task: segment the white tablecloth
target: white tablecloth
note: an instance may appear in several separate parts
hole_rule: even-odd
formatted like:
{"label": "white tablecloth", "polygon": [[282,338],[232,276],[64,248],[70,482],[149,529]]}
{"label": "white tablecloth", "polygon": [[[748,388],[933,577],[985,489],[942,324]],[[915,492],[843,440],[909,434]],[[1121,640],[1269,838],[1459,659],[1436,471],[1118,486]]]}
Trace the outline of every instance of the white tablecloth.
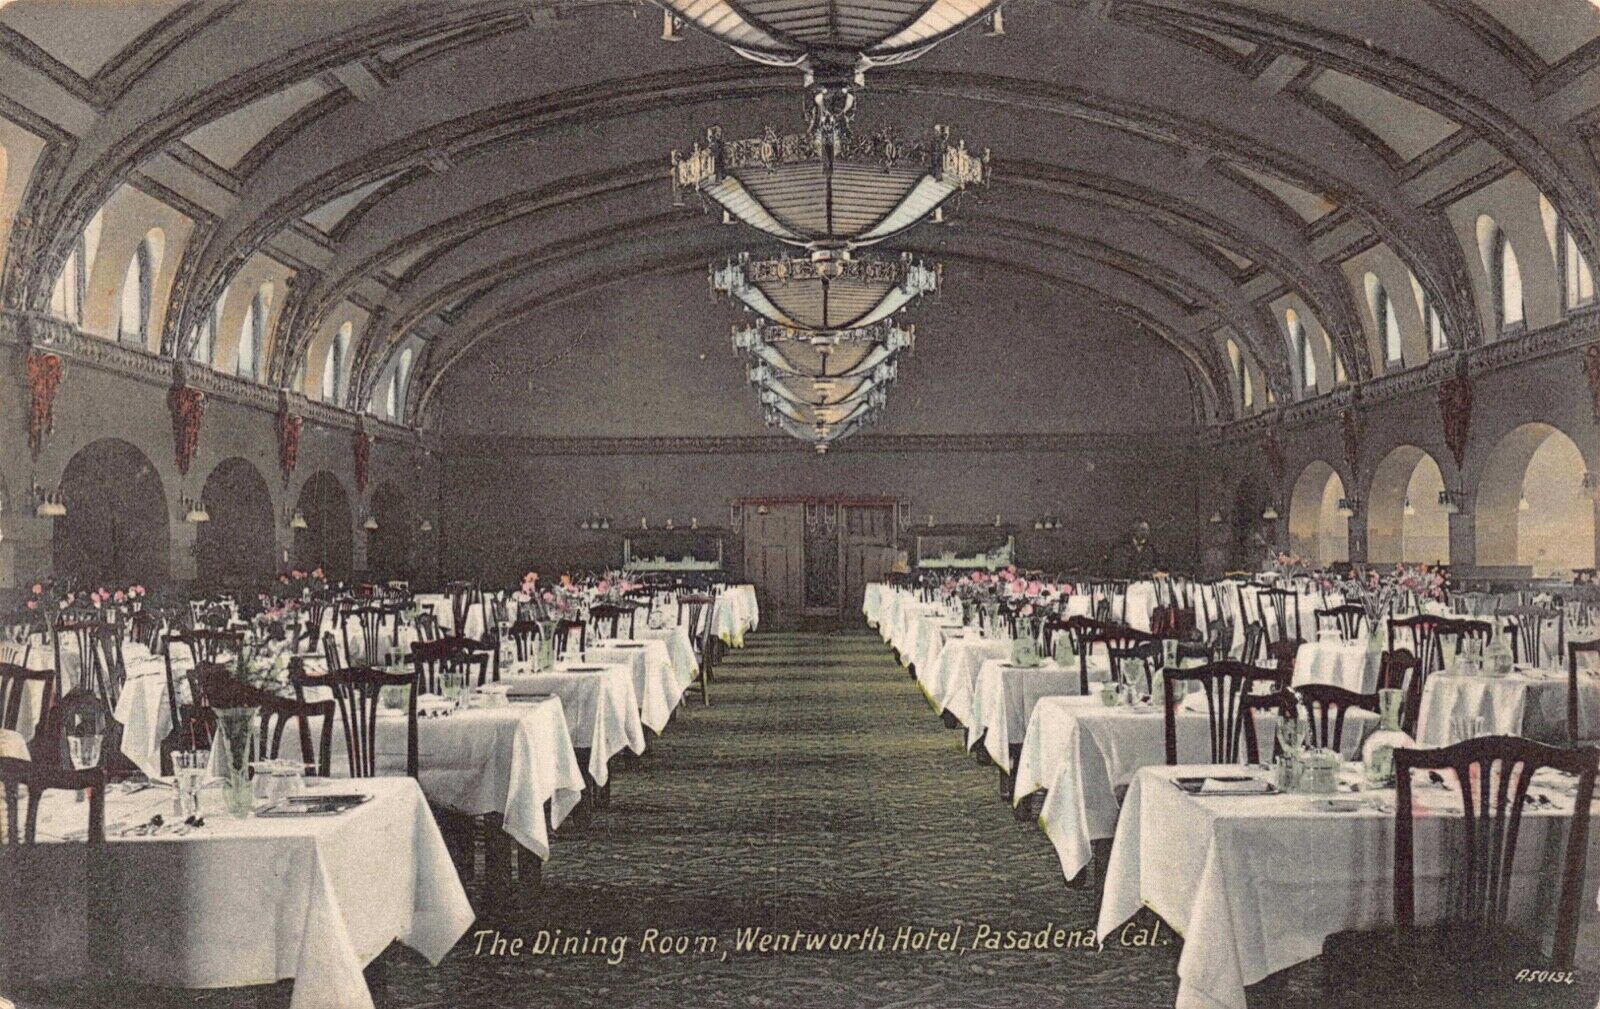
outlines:
{"label": "white tablecloth", "polygon": [[[295,978],[291,1009],[370,1009],[373,1003],[361,970],[396,938],[436,964],[469,928],[475,917],[417,782],[402,777],[331,783],[329,789],[372,794],[372,801],[337,816],[232,820],[219,807],[219,792],[204,792],[205,827],[184,837],[118,838],[118,825],[143,823],[156,812],[170,818],[172,793],[162,788],[108,797],[107,885],[100,892],[117,905],[123,944],[112,976],[138,983],[187,988],[237,987]],[[0,904],[0,975],[33,978],[37,983],[75,978],[85,973],[86,844],[78,843],[0,848],[0,866],[13,857],[33,861],[34,869],[0,868],[9,889]],[[41,812],[41,842],[85,827],[88,805],[76,803],[71,793],[50,792]]]}
{"label": "white tablecloth", "polygon": [[[1065,668],[1051,661],[1035,668],[1020,668],[1010,665],[1007,659],[989,659],[982,664],[975,679],[970,704],[970,719],[967,723],[967,743],[969,749],[981,739],[986,751],[999,767],[1011,770],[1010,745],[1021,744],[1034,707],[1043,697],[1081,694],[1081,676],[1076,662]],[[1106,679],[1105,673],[1091,679]]]}
{"label": "white tablecloth", "polygon": [[864,587],[864,594],[862,611],[868,625],[875,628],[879,626],[884,614],[884,609],[894,589],[886,583],[870,583]]}
{"label": "white tablecloth", "polygon": [[[1118,819],[1117,787],[1128,785],[1140,768],[1165,763],[1164,720],[1160,707],[1104,707],[1097,696],[1077,697],[1042,697],[1036,704],[1026,730],[1017,768],[1014,803],[1041,789],[1049,789],[1040,815],[1040,825],[1055,847],[1066,879],[1072,879],[1092,861],[1091,841],[1114,836]],[[1178,756],[1181,763],[1210,758],[1209,719],[1202,706],[1199,710],[1180,709],[1176,717]],[[1356,754],[1368,728],[1377,725],[1377,716],[1363,710],[1348,713],[1341,747],[1347,755]],[[1257,712],[1256,722],[1263,759],[1272,751],[1277,719],[1274,714]],[[1186,704],[1204,701],[1197,693]]]}
{"label": "white tablecloth", "polygon": [[636,695],[640,705],[640,717],[643,725],[658,733],[662,732],[683,695],[686,685],[680,682],[669,654],[666,642],[659,640],[599,642],[584,653],[588,661],[626,666],[633,676]]}
{"label": "white tablecloth", "polygon": [[973,686],[978,672],[984,662],[993,659],[1009,659],[1012,654],[1012,641],[1005,639],[980,637],[975,630],[969,629],[963,633],[952,635],[939,651],[936,659],[917,671],[918,680],[936,711],[949,713],[964,724],[971,718],[970,708]]}
{"label": "white tablecloth", "polygon": [[745,634],[758,628],[759,622],[759,608],[753,584],[730,585],[718,595],[713,611],[713,635],[732,647],[742,647]]}
{"label": "white tablecloth", "polygon": [[[160,774],[160,745],[172,728],[171,708],[167,692],[166,663],[165,658],[152,656],[134,663],[127,663],[128,677],[119,696],[113,716],[124,726],[120,750],[140,769],[152,777]],[[189,702],[187,678],[182,673],[191,666],[187,655],[180,650],[173,658],[180,704]]]}
{"label": "white tablecloth", "polygon": [[[1290,966],[1319,956],[1326,937],[1342,930],[1372,928],[1392,921],[1394,813],[1374,809],[1342,813],[1316,812],[1313,797],[1300,795],[1203,797],[1187,795],[1171,785],[1171,777],[1238,772],[1238,767],[1149,767],[1140,771],[1129,789],[1110,860],[1098,923],[1101,940],[1112,938],[1142,906],[1148,906],[1185,939],[1179,965],[1178,1009],[1246,1009],[1245,987]],[[1457,793],[1425,787],[1416,789],[1415,854],[1418,921],[1425,924],[1437,919],[1443,891],[1445,817],[1426,811],[1461,804]],[[1525,811],[1513,890],[1519,901],[1540,889],[1536,876],[1552,870],[1540,856],[1546,827],[1571,813]],[[1600,857],[1600,830],[1591,829],[1589,863]],[[1394,801],[1394,790],[1372,794]]]}
{"label": "white tablecloth", "polygon": [[634,631],[633,640],[660,641],[666,646],[680,692],[687,689],[698,677],[698,660],[687,627],[677,625],[651,629],[640,622]]}
{"label": "white tablecloth", "polygon": [[[603,787],[609,780],[609,760],[625,748],[639,755],[645,751],[646,742],[631,670],[628,666],[596,663],[562,663],[552,672],[534,674],[512,671],[512,675],[501,677],[513,696],[546,694],[560,697],[572,742],[589,751],[587,768],[594,783]],[[573,665],[588,667],[602,666],[597,672],[570,672]]]}
{"label": "white tablecloth", "polygon": [[[1425,746],[1442,746],[1456,742],[1455,719],[1466,717],[1486,719],[1489,734],[1523,736],[1555,744],[1567,743],[1568,676],[1564,670],[1515,672],[1505,677],[1468,676],[1434,673],[1425,680],[1418,718],[1418,744]],[[1600,735],[1600,678],[1580,673],[1579,710],[1580,739]]]}
{"label": "white tablecloth", "polygon": [[1330,684],[1358,693],[1371,693],[1377,689],[1382,652],[1369,650],[1365,640],[1347,641],[1328,640],[1309,642],[1301,645],[1296,656],[1292,686],[1311,684]]}

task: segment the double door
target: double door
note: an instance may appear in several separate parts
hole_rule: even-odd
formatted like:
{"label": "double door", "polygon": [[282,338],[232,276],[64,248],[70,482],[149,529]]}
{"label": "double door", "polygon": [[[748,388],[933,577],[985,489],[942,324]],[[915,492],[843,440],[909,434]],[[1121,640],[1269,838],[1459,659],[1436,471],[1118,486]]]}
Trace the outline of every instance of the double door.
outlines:
{"label": "double door", "polygon": [[765,625],[795,626],[806,618],[849,619],[860,613],[865,586],[890,572],[896,555],[896,509],[894,499],[784,498],[780,499],[749,499],[738,503],[744,540],[744,576],[755,585]]}

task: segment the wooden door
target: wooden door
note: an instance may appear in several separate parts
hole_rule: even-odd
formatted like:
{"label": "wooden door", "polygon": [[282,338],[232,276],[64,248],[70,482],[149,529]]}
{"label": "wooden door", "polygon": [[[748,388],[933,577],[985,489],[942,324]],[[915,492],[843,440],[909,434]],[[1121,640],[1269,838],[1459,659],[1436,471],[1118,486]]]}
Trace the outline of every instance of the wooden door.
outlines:
{"label": "wooden door", "polygon": [[866,585],[883,579],[892,569],[895,556],[895,510],[892,504],[880,505],[847,505],[842,508],[840,550],[843,616],[850,618],[860,614]]}
{"label": "wooden door", "polygon": [[792,626],[799,621],[804,609],[804,506],[798,502],[766,505],[744,504],[743,509],[745,575],[755,587],[764,625],[768,624],[768,614],[774,627]]}

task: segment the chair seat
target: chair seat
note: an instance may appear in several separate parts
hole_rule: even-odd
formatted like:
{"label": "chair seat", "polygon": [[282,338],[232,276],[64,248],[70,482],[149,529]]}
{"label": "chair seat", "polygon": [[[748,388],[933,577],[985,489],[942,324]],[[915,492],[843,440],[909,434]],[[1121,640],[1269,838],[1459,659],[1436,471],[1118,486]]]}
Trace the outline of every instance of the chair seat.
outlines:
{"label": "chair seat", "polygon": [[1393,928],[1341,932],[1326,938],[1323,949],[1324,976],[1330,990],[1368,993],[1382,1005],[1401,1005],[1407,996],[1421,996],[1426,1004],[1439,1006],[1508,1005],[1536,990],[1541,1006],[1567,1006],[1560,993],[1573,993],[1573,1005],[1582,1004],[1582,986],[1519,981],[1519,972],[1571,970],[1556,967],[1538,936],[1513,930],[1488,930],[1459,927]]}

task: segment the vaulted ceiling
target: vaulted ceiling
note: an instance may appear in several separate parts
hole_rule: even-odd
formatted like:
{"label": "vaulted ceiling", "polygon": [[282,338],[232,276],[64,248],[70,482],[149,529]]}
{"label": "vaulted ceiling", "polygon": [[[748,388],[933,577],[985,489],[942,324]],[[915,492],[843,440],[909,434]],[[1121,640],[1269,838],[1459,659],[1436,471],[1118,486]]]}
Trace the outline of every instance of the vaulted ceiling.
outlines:
{"label": "vaulted ceiling", "polygon": [[[370,309],[349,401],[360,404],[389,349],[408,336],[427,340],[412,391],[413,416],[426,418],[445,376],[486,339],[562,340],[562,327],[537,325],[559,306],[646,276],[703,286],[705,264],[742,250],[771,251],[753,232],[671,204],[665,157],[716,124],[733,137],[802,127],[806,99],[797,70],[752,63],[689,24],[677,42],[662,41],[658,8],[605,0],[344,0],[319,4],[293,0],[16,0],[0,9],[0,112],[47,140],[12,231],[0,296],[8,307],[42,311],[77,233],[117,186],[130,181],[195,218],[167,308],[165,353],[176,354],[240,266],[263,250],[297,271],[279,321],[268,380],[286,383],[326,317],[346,298]],[[993,151],[994,183],[938,224],[912,229],[892,246],[961,264],[966,283],[945,297],[981,302],[993,276],[1024,274],[1117,317],[1106,338],[1135,329],[1177,353],[1204,392],[1211,417],[1227,417],[1227,364],[1217,333],[1237,335],[1280,400],[1291,394],[1290,350],[1267,304],[1296,295],[1326,327],[1356,380],[1371,371],[1356,300],[1339,261],[1381,242],[1403,259],[1460,346],[1482,340],[1464,253],[1444,210],[1461,193],[1518,169],[1559,209],[1591,263],[1600,251],[1600,173],[1592,140],[1600,94],[1600,10],[1589,0],[1238,0],[1009,0],[1003,36],[969,27],[912,62],[870,70],[858,106],[861,127],[949,125],[952,135]],[[706,326],[722,334],[732,313],[706,312]]]}

